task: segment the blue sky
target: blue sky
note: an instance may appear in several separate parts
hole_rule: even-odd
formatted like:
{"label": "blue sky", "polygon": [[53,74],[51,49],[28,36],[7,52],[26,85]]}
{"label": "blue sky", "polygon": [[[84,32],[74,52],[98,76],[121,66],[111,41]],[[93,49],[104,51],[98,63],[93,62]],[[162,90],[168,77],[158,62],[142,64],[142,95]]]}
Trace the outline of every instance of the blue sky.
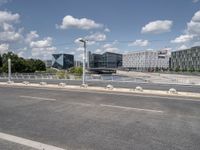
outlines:
{"label": "blue sky", "polygon": [[0,52],[13,51],[19,55],[27,58],[31,57],[36,58],[47,59],[51,58],[51,53],[70,53],[75,55],[77,59],[81,59],[82,45],[78,41],[79,38],[84,38],[88,39],[88,50],[93,52],[102,53],[106,51],[125,53],[138,50],[149,50],[151,49],[158,50],[166,48],[173,50],[182,49],[193,46],[200,45],[199,39],[200,35],[200,1],[196,0],[83,0],[17,0],[0,0]]}

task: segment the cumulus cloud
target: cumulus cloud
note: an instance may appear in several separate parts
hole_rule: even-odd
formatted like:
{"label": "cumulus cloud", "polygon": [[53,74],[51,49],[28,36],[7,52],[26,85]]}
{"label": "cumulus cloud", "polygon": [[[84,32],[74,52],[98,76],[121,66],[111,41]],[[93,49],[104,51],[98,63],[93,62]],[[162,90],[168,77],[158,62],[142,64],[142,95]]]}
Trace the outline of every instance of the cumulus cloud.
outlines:
{"label": "cumulus cloud", "polygon": [[106,32],[110,32],[110,29],[109,28],[105,28],[104,31]]}
{"label": "cumulus cloud", "polygon": [[20,41],[18,40],[22,39],[22,35],[20,33],[12,31],[3,31],[5,32],[0,32],[0,41],[5,42],[9,42]]}
{"label": "cumulus cloud", "polygon": [[106,35],[103,33],[98,32],[96,33],[95,33],[85,37],[85,39],[87,39],[89,41],[95,41],[96,42],[101,41],[105,41],[106,39]]}
{"label": "cumulus cloud", "polygon": [[84,18],[79,19],[69,15],[68,15],[64,17],[62,21],[62,24],[61,25],[57,25],[57,28],[63,29],[76,28],[86,30],[92,29],[99,28],[103,27],[103,25],[95,22],[95,21],[90,19]]}
{"label": "cumulus cloud", "polygon": [[148,40],[144,40],[138,39],[140,40],[137,40],[129,44],[129,46],[137,46],[144,47],[149,45],[149,41]]}
{"label": "cumulus cloud", "polygon": [[38,31],[30,31],[26,36],[25,42],[26,41],[28,43],[29,43],[34,40],[38,38],[39,38],[39,36],[37,32]]}
{"label": "cumulus cloud", "polygon": [[[96,32],[97,33],[91,34],[89,35],[84,37],[83,40],[84,38],[87,42],[87,45],[92,45],[96,43],[97,42],[105,41],[107,37],[104,33]],[[81,45],[82,43],[79,41],[83,38],[78,38],[74,40],[74,43]]]}
{"label": "cumulus cloud", "polygon": [[173,21],[169,20],[159,20],[151,22],[150,22],[142,28],[141,33],[149,33],[158,34],[167,32],[171,31],[171,28],[173,24]]}
{"label": "cumulus cloud", "polygon": [[9,50],[9,44],[0,44],[0,54],[7,53]]}
{"label": "cumulus cloud", "polygon": [[12,14],[11,12],[5,11],[0,11],[0,24],[7,23],[18,22],[20,17],[20,15],[16,13],[17,14]]}
{"label": "cumulus cloud", "polygon": [[10,12],[6,11],[0,11],[0,41],[3,42],[13,42],[18,41],[22,39],[23,39],[22,32],[21,34],[22,30],[20,28],[17,32],[15,29],[13,25],[15,25],[13,24],[19,22],[20,15],[18,14],[14,14]]}
{"label": "cumulus cloud", "polygon": [[170,42],[173,43],[183,43],[191,41],[194,37],[194,35],[189,35],[185,34],[187,35],[181,35]]}
{"label": "cumulus cloud", "polygon": [[[43,38],[42,40],[34,40],[29,43],[29,45],[32,51],[32,56],[35,57],[39,58],[46,59],[50,57],[51,57],[52,54],[55,53],[56,49],[57,51],[57,48],[53,46],[53,39],[50,37],[45,37],[47,38]],[[39,35],[37,36],[33,36],[35,37],[39,37]],[[32,35],[34,35],[33,33]],[[37,35],[36,33],[35,35]]]}
{"label": "cumulus cloud", "polygon": [[180,45],[182,46],[178,47],[178,50],[181,50],[189,48],[185,45]]}
{"label": "cumulus cloud", "polygon": [[184,34],[171,41],[173,43],[182,43],[189,42],[193,41],[191,42],[197,42],[194,40],[198,40],[198,39],[200,36],[200,11],[197,11],[192,18],[191,21],[187,23],[187,27]]}

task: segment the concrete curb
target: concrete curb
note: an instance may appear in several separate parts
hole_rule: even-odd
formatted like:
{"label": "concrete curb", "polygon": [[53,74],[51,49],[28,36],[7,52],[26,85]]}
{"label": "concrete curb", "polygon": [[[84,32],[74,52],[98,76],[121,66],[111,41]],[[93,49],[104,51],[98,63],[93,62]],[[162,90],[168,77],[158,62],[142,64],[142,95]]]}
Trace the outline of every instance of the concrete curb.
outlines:
{"label": "concrete curb", "polygon": [[[133,88],[134,89],[124,88],[114,88],[113,87],[112,92],[121,93],[130,93],[137,94],[152,95],[169,96],[183,97],[187,97],[200,98],[200,93],[185,92],[169,93],[168,91],[154,90],[148,90],[138,91]],[[0,82],[0,85],[6,86],[10,86],[31,87],[36,87],[41,88],[41,87],[45,88],[49,88],[66,89],[82,90],[91,91],[92,91],[108,92],[109,94],[110,90],[105,87],[93,87],[87,86],[89,87],[83,87],[75,85],[71,85],[61,86],[54,84],[41,85],[40,83],[30,83],[27,85],[22,84],[24,83],[15,83],[9,84],[6,82]]]}

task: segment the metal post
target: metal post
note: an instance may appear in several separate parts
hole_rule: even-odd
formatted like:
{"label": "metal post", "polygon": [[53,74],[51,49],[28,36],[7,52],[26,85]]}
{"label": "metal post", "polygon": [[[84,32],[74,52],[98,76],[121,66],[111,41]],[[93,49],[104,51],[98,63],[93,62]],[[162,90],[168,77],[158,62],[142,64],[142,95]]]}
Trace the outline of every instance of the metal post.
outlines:
{"label": "metal post", "polygon": [[9,57],[8,62],[8,80],[10,83],[11,79],[11,59]]}

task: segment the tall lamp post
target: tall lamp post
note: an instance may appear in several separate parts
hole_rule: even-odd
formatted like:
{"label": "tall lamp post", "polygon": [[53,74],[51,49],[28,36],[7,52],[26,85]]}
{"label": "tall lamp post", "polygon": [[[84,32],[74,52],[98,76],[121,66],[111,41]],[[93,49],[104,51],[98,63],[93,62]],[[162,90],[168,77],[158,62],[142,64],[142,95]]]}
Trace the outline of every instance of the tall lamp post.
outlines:
{"label": "tall lamp post", "polygon": [[85,70],[86,56],[86,40],[82,39],[78,41],[82,42],[84,44],[83,47],[84,45],[83,59],[83,68],[82,81],[82,86],[86,86],[85,79]]}
{"label": "tall lamp post", "polygon": [[11,59],[9,57],[8,62],[8,82],[11,82]]}

